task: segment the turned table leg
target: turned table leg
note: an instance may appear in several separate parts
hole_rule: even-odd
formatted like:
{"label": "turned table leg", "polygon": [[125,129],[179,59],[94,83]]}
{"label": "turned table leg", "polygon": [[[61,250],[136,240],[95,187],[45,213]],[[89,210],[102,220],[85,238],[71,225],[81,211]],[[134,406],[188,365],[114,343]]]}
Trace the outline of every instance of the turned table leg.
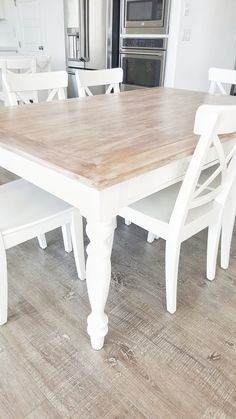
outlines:
{"label": "turned table leg", "polygon": [[113,242],[114,232],[116,225],[116,219],[113,218],[107,222],[99,223],[92,220],[88,220],[86,231],[89,238],[90,242],[87,248],[88,260],[87,258],[86,275],[88,292],[91,308],[91,313],[88,317],[88,325],[87,330],[91,340],[92,349],[99,350],[103,347],[105,337],[108,331],[108,318],[104,310],[108,295],[111,275],[111,254]]}

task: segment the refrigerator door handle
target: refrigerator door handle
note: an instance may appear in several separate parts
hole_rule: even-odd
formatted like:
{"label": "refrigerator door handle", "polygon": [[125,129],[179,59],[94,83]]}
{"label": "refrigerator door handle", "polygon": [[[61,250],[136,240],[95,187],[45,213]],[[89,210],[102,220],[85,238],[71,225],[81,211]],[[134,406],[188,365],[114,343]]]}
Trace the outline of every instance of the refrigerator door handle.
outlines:
{"label": "refrigerator door handle", "polygon": [[88,62],[90,58],[89,57],[89,0],[79,0],[79,18],[80,20],[79,25],[80,36],[79,34],[80,54],[80,60],[86,62]]}
{"label": "refrigerator door handle", "polygon": [[112,38],[113,10],[113,2],[110,0],[106,0],[106,23],[107,21],[106,28],[106,50],[107,64],[107,68],[112,68]]}

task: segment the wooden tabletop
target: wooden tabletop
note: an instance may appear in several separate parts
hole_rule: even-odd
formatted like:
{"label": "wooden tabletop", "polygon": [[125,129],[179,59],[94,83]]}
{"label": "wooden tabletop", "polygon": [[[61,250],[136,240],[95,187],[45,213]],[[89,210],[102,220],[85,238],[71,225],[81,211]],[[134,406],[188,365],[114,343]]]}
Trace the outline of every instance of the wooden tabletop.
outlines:
{"label": "wooden tabletop", "polygon": [[1,108],[0,113],[0,146],[38,162],[43,165],[54,169],[78,180],[96,189],[102,189],[164,165],[172,161],[192,154],[198,138],[193,135],[193,128],[195,113],[198,106],[204,103],[219,104],[236,104],[236,98],[228,96],[215,96],[197,92],[164,88],[153,88],[108,95],[103,95],[51,103],[44,103],[11,108]]}

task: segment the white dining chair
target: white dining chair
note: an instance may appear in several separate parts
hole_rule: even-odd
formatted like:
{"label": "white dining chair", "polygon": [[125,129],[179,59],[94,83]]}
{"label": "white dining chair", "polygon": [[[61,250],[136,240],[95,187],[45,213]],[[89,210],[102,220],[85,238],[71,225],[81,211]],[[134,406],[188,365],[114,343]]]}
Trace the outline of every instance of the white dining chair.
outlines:
{"label": "white dining chair", "polygon": [[[0,63],[1,79],[2,79],[4,74],[21,73],[25,74],[32,73],[36,73],[37,69],[37,63],[35,58],[33,57],[9,57],[8,60],[5,56],[6,60],[5,58],[4,60],[0,59]],[[0,98],[4,103],[6,105],[8,104],[7,100],[7,96],[5,91],[4,89],[3,80],[2,83],[2,89],[3,89],[0,93]]]}
{"label": "white dining chair", "polygon": [[7,322],[8,290],[6,250],[31,239],[62,226],[69,226],[71,233],[75,260],[78,276],[81,280],[85,279],[85,271],[82,218],[78,210],[63,201],[22,179],[20,179],[0,186],[0,285],[0,326]]}
{"label": "white dining chair", "polygon": [[[157,236],[166,240],[165,268],[167,310],[171,313],[176,312],[177,284],[180,248],[182,242],[204,229],[208,226],[207,271],[207,278],[212,281],[215,277],[216,261],[224,208],[236,178],[236,144],[226,157],[218,135],[231,133],[236,131],[236,106],[217,106],[203,105],[197,110],[194,131],[200,138],[190,163],[183,181],[145,198],[121,210],[119,215],[127,219]],[[212,145],[216,152],[218,165],[208,174],[203,170]]]}
{"label": "white dining chair", "polygon": [[27,104],[31,103],[30,99],[26,93],[35,92],[35,96],[34,103],[39,101],[38,93],[47,91],[48,93],[47,97],[44,100],[48,102],[53,101],[57,96],[59,100],[66,99],[66,90],[68,86],[68,75],[66,71],[55,71],[53,72],[47,72],[27,74],[3,74],[3,83],[8,99],[9,105],[12,106],[16,105],[20,103]]}
{"label": "white dining chair", "polygon": [[[31,97],[33,97],[35,102],[38,102],[38,92],[43,91],[50,92],[46,98],[46,101],[52,101],[57,95],[59,99],[65,99],[67,95],[65,91],[68,85],[68,74],[64,71],[59,71],[57,72],[35,73],[30,73],[18,74],[6,72],[3,73],[3,83],[7,98],[7,106],[13,106],[32,103]],[[70,231],[67,226],[63,226],[62,231],[65,250],[68,253],[72,251]],[[38,239],[40,247],[44,250],[47,246],[47,243],[45,235],[40,235]]]}
{"label": "white dining chair", "polygon": [[[231,198],[230,203],[223,219],[222,227],[221,246],[221,268],[227,269],[229,265],[230,253],[231,244],[234,226],[235,221],[236,209],[236,190]],[[209,68],[209,76],[210,84],[209,93],[214,93],[219,89],[220,93],[226,95],[230,92],[230,86],[236,85],[236,70],[225,69],[217,68]],[[224,84],[229,85],[228,93],[225,89]]]}
{"label": "white dining chair", "polygon": [[0,63],[0,67],[4,73],[36,73],[37,69],[37,63],[35,58],[33,57],[11,57],[9,58],[4,60],[0,60],[1,64]]}
{"label": "white dining chair", "polygon": [[228,94],[224,86],[224,84],[229,85],[229,90],[232,85],[236,85],[236,70],[225,69],[219,68],[210,68],[209,71],[209,80],[210,82],[209,93],[213,94],[216,93],[217,89],[218,88],[221,94],[226,95]]}
{"label": "white dining chair", "polygon": [[88,71],[90,70],[76,70],[76,80],[78,92],[79,97],[85,97],[86,95],[93,96],[92,91],[91,93],[90,87],[104,86],[108,86],[106,89],[105,94],[110,94],[113,90],[115,94],[116,93],[120,92],[120,84],[123,80],[123,68],[111,68],[113,69],[94,70]]}
{"label": "white dining chair", "polygon": [[225,208],[222,224],[221,245],[221,267],[224,269],[228,269],[229,266],[230,256],[231,245],[234,227],[235,223],[236,211],[236,184],[235,187],[232,192],[230,196],[227,204]]}
{"label": "white dining chair", "polygon": [[48,72],[52,71],[51,67],[52,63],[51,56],[47,55],[42,55],[44,56],[37,56],[36,58],[37,68],[37,72]]}

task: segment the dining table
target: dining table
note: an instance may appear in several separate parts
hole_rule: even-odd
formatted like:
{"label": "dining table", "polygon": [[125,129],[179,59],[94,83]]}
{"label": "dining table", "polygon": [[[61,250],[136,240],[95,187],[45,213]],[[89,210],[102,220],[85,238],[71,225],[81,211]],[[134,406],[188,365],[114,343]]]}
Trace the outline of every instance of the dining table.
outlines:
{"label": "dining table", "polygon": [[[200,92],[162,87],[158,88],[142,89],[107,95],[98,95],[93,97],[79,98],[0,109],[0,166],[60,198],[79,209],[87,221],[86,231],[89,239],[87,249],[86,278],[91,311],[88,317],[87,332],[90,337],[92,349],[98,350],[103,347],[105,337],[108,332],[108,317],[105,311],[111,277],[111,255],[117,214],[124,207],[183,179],[198,140],[197,136],[193,134],[194,119],[197,108],[202,104],[229,105],[236,105],[236,98],[231,96],[215,95]],[[235,135],[231,135],[222,137],[225,150],[230,150],[236,141]],[[206,164],[212,164],[216,157],[213,149]]]}

